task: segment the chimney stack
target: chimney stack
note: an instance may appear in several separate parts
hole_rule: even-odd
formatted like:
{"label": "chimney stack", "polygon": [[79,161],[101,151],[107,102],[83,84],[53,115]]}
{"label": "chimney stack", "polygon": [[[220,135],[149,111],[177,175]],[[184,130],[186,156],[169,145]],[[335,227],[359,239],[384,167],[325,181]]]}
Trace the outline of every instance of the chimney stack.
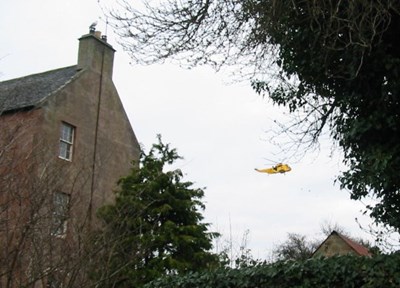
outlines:
{"label": "chimney stack", "polygon": [[78,65],[78,69],[89,69],[97,73],[102,74],[107,77],[112,78],[113,64],[114,55],[115,51],[111,45],[107,43],[107,39],[105,35],[102,36],[100,31],[95,31],[91,26],[89,34],[83,35],[79,40]]}

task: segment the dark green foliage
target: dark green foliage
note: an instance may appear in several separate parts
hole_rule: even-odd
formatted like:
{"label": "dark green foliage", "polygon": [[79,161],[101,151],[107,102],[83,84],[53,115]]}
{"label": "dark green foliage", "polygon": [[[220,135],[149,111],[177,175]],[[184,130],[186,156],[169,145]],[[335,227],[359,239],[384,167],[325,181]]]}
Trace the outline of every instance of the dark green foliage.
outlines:
{"label": "dark green foliage", "polygon": [[272,264],[266,264],[240,269],[220,269],[215,271],[204,273],[193,273],[180,277],[168,277],[159,279],[148,284],[145,288],[240,288],[250,288],[271,287],[288,288],[296,287],[343,288],[352,287],[356,288],[361,287],[399,287],[400,283],[400,254],[393,254],[391,255],[382,255],[371,258],[351,256],[344,256],[328,258],[310,259],[306,261],[297,262],[291,261],[279,262]]}
{"label": "dark green foliage", "polygon": [[295,115],[302,115],[284,128],[283,133],[292,132],[304,149],[314,146],[325,129],[329,129],[332,137],[343,151],[348,170],[339,177],[342,187],[350,190],[352,198],[357,200],[372,194],[379,202],[370,208],[371,215],[379,222],[400,229],[400,223],[400,141],[400,48],[400,0],[370,1],[363,0],[341,1],[322,0],[316,1],[294,0],[213,0],[176,1],[170,0],[159,6],[146,5],[144,11],[138,11],[125,0],[121,13],[111,13],[126,48],[137,63],[162,62],[170,58],[178,60],[181,65],[191,67],[204,64],[219,68],[232,65],[239,68],[237,76],[252,80],[253,87],[259,93],[268,95],[275,104],[286,107]]}
{"label": "dark green foliage", "polygon": [[173,164],[179,157],[175,150],[162,143],[159,136],[159,143],[153,145],[148,154],[141,152],[140,167],[132,169],[132,173],[119,181],[120,188],[116,195],[116,204],[103,207],[98,211],[98,216],[104,221],[105,227],[103,238],[108,247],[104,253],[102,267],[95,277],[103,278],[104,287],[139,287],[153,279],[168,274],[178,274],[183,272],[204,270],[217,265],[218,257],[210,252],[212,245],[212,238],[218,235],[208,231],[208,224],[202,223],[203,217],[200,211],[205,208],[201,200],[204,194],[203,189],[191,189],[192,182],[181,182],[183,176],[180,170],[165,171],[168,165]]}
{"label": "dark green foliage", "polygon": [[[350,169],[339,178],[342,187],[350,190],[352,199],[360,199],[371,193],[380,200],[376,206],[370,207],[372,216],[379,222],[400,229],[400,178],[398,174],[400,167],[400,55],[398,31],[400,30],[400,2],[396,1],[325,1],[310,2],[285,0],[273,6],[267,1],[255,1],[248,11],[256,18],[255,32],[255,42],[266,42],[280,47],[276,63],[280,70],[281,84],[275,86],[263,81],[254,81],[254,87],[259,93],[268,92],[274,102],[287,107],[292,111],[304,111],[309,115],[316,115],[315,121],[303,132],[312,134],[313,139],[317,139],[325,125],[329,125],[331,134],[343,149],[346,163]],[[289,90],[287,84],[293,76],[297,79]]]}

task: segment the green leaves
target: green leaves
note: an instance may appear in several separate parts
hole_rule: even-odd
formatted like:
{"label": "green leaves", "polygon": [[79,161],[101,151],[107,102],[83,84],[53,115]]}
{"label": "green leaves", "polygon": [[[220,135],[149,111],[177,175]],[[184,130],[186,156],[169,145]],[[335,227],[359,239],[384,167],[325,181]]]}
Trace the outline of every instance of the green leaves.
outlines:
{"label": "green leaves", "polygon": [[101,208],[98,213],[100,219],[106,224],[104,234],[109,242],[116,243],[108,256],[111,260],[107,269],[111,271],[112,276],[105,287],[112,287],[123,278],[126,285],[117,287],[140,287],[144,284],[158,277],[169,274],[177,274],[189,271],[197,271],[218,265],[218,257],[210,252],[212,245],[211,241],[217,234],[208,232],[208,224],[200,222],[203,218],[200,212],[204,207],[201,201],[204,193],[201,189],[191,189],[192,182],[182,182],[183,173],[179,170],[166,171],[167,167],[180,158],[175,149],[171,149],[168,144],[163,143],[158,135],[158,143],[154,144],[147,154],[142,150],[139,166],[132,169],[131,174],[119,180],[120,189],[116,194],[116,201],[114,205],[109,205]]}
{"label": "green leaves", "polygon": [[263,38],[258,40],[277,47],[279,51],[274,62],[277,66],[279,78],[268,81],[253,81],[252,86],[258,94],[266,93],[276,105],[287,107],[290,112],[297,113],[305,112],[303,118],[298,120],[297,125],[283,128],[285,134],[290,130],[299,143],[308,135],[317,144],[317,139],[326,124],[329,128],[332,137],[344,151],[348,171],[344,172],[339,179],[343,188],[350,190],[352,199],[360,199],[368,195],[374,196],[379,204],[370,211],[376,221],[400,229],[400,179],[397,172],[400,168],[400,84],[399,73],[400,53],[397,32],[400,28],[400,1],[364,1],[360,0],[348,2],[316,1],[255,1],[249,12],[255,13],[255,24]]}
{"label": "green leaves", "polygon": [[271,287],[289,288],[296,287],[314,287],[329,288],[336,287],[340,288],[355,287],[398,287],[400,284],[400,267],[398,264],[400,260],[400,254],[393,254],[389,255],[381,255],[373,258],[350,256],[344,256],[328,258],[310,259],[305,261],[295,262],[291,261],[279,262],[272,264],[266,264],[240,269],[221,269],[214,271],[161,278],[146,285],[146,288],[198,288],[223,287],[248,288]]}

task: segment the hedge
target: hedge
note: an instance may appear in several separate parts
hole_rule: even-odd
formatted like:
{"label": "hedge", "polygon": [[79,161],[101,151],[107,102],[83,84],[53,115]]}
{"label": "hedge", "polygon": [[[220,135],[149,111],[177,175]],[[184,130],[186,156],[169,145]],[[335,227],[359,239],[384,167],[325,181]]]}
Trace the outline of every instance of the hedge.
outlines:
{"label": "hedge", "polygon": [[250,288],[273,287],[285,288],[286,287],[338,287],[342,288],[349,287],[400,287],[400,254],[396,253],[395,254],[374,256],[373,258],[350,256],[341,256],[326,258],[311,259],[301,262],[279,262],[271,264],[264,264],[246,268],[236,269],[221,268],[210,272],[194,273],[190,273],[180,276],[170,276],[155,280],[144,287],[149,288]]}

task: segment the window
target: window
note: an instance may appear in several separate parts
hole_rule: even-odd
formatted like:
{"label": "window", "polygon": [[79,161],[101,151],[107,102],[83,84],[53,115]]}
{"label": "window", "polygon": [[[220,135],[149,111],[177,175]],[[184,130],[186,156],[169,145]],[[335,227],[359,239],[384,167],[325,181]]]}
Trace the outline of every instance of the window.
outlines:
{"label": "window", "polygon": [[53,194],[53,206],[52,229],[51,234],[57,236],[61,236],[65,235],[67,228],[67,222],[69,209],[70,195],[65,193],[59,192],[57,192]]}
{"label": "window", "polygon": [[59,157],[63,159],[71,161],[72,159],[72,155],[74,136],[75,128],[71,125],[68,124],[64,122],[62,122],[61,127],[60,138]]}

